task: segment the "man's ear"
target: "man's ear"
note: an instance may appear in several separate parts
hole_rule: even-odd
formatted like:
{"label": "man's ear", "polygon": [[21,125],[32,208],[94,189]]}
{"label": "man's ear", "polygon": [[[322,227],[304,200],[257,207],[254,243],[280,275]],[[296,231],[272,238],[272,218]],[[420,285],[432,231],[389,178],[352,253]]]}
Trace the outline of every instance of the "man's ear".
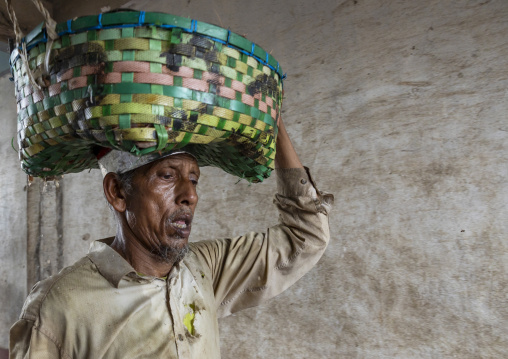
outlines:
{"label": "man's ear", "polygon": [[124,189],[123,189],[116,173],[111,172],[107,173],[103,180],[103,187],[105,196],[107,200],[114,209],[118,212],[123,213],[126,209],[126,198]]}

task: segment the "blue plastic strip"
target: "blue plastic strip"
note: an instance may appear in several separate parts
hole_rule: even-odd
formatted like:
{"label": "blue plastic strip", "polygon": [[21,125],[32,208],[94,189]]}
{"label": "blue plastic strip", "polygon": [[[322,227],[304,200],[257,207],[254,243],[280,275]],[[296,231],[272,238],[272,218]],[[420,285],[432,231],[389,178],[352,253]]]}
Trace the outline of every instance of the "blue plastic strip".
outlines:
{"label": "blue plastic strip", "polygon": [[253,56],[255,48],[256,44],[255,46],[255,43],[252,42],[251,51],[250,56]]}
{"label": "blue plastic strip", "polygon": [[138,25],[141,26],[144,24],[145,18],[145,11],[140,11],[139,16]]}
{"label": "blue plastic strip", "polygon": [[159,25],[151,24],[151,26],[156,26],[161,28],[165,28],[169,29],[170,28],[175,28],[179,26],[165,24]]}
{"label": "blue plastic strip", "polygon": [[220,43],[225,45],[231,47],[226,41],[219,39],[214,38],[206,35],[200,35],[204,37]]}
{"label": "blue plastic strip", "polygon": [[104,14],[100,13],[98,17],[98,22],[99,24],[97,28],[99,29],[102,28],[102,15]]}
{"label": "blue plastic strip", "polygon": [[67,22],[67,26],[68,30],[67,31],[68,33],[72,33],[73,32],[72,29],[72,20],[68,20]]}

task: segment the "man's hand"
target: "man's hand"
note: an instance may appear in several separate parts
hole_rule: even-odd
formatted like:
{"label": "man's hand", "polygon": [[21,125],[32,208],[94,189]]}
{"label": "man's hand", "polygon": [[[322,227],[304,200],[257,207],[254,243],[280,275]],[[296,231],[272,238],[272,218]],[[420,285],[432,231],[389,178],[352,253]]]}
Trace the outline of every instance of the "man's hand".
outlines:
{"label": "man's hand", "polygon": [[293,146],[288,135],[281,117],[279,117],[278,126],[278,133],[276,145],[275,168],[303,168],[303,167]]}

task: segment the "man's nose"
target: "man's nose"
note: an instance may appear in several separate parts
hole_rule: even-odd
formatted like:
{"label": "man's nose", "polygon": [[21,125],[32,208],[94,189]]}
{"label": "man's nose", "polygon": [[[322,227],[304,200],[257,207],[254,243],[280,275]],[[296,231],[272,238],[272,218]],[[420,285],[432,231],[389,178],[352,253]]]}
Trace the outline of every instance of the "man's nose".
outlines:
{"label": "man's nose", "polygon": [[183,204],[191,206],[197,204],[198,200],[198,196],[197,192],[196,187],[192,181],[188,179],[181,179],[178,183],[176,190],[177,191],[176,196],[176,204]]}

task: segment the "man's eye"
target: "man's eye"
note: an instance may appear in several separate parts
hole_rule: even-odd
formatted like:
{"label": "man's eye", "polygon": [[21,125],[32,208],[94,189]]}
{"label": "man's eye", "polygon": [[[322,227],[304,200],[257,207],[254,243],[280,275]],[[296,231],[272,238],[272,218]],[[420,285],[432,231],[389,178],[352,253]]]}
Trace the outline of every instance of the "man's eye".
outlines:
{"label": "man's eye", "polygon": [[191,180],[194,186],[197,186],[198,185],[198,181],[196,180]]}
{"label": "man's eye", "polygon": [[173,175],[171,174],[164,174],[161,176],[165,179],[169,179],[173,178]]}

